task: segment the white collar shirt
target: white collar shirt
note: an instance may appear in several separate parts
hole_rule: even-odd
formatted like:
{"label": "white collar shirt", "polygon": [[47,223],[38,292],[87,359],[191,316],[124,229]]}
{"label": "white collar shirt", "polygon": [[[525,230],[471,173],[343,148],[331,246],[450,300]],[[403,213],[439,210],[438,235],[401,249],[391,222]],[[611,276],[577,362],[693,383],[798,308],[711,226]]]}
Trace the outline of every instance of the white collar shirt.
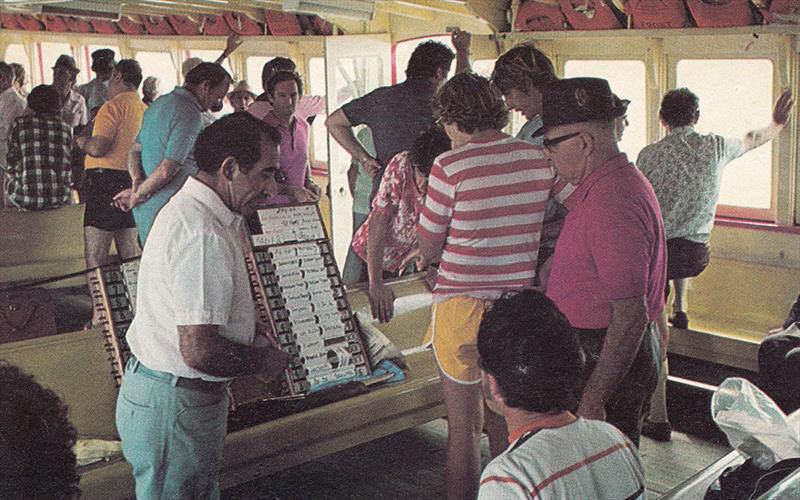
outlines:
{"label": "white collar shirt", "polygon": [[189,367],[181,356],[177,325],[218,325],[220,336],[238,344],[253,345],[255,315],[249,280],[239,235],[243,228],[243,219],[228,208],[211,188],[191,177],[161,210],[156,218],[142,254],[138,278],[136,314],[127,334],[127,340],[133,354],[147,367],[182,377],[219,381],[228,380],[212,376]]}
{"label": "white collar shirt", "polygon": [[70,90],[65,101],[62,106],[61,115],[62,120],[72,129],[79,126],[86,125],[88,122],[88,114],[85,99],[79,93],[74,90]]}
{"label": "white collar shirt", "polygon": [[9,136],[14,120],[24,112],[26,107],[26,103],[20,96],[12,86],[0,93],[0,148],[5,148],[8,142]]}

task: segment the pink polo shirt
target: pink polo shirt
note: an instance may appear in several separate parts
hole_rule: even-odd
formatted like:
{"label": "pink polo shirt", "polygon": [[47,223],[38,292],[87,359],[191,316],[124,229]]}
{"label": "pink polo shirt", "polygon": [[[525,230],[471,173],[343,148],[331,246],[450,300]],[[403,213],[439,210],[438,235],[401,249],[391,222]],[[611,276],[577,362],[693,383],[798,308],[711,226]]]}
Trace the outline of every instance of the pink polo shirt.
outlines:
{"label": "pink polo shirt", "polygon": [[[280,166],[286,177],[287,184],[303,187],[307,178],[309,135],[309,123],[305,120],[293,118],[292,125],[288,128],[281,125],[278,120],[271,112],[264,116],[263,121],[277,129],[281,135],[280,156]],[[274,206],[293,202],[285,195],[278,195],[271,198],[266,202],[266,206]]]}
{"label": "pink polo shirt", "polygon": [[663,309],[666,278],[666,244],[660,208],[650,183],[624,154],[619,154],[588,175],[564,204],[569,211],[557,242],[547,293],[574,327],[596,329],[609,327],[613,300],[645,296],[649,321],[654,321]]}

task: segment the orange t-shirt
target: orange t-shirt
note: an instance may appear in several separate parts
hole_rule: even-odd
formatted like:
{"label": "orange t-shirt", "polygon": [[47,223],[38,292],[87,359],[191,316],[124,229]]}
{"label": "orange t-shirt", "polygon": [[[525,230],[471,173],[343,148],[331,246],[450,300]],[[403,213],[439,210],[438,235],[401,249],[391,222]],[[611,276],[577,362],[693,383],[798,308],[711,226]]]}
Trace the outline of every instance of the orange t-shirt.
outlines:
{"label": "orange t-shirt", "polygon": [[99,110],[95,119],[92,135],[105,137],[111,140],[111,147],[103,157],[94,157],[87,155],[85,161],[86,169],[100,168],[127,171],[127,161],[129,152],[135,141],[140,129],[144,112],[147,108],[138,95],[136,91],[127,91],[119,94],[102,106]]}

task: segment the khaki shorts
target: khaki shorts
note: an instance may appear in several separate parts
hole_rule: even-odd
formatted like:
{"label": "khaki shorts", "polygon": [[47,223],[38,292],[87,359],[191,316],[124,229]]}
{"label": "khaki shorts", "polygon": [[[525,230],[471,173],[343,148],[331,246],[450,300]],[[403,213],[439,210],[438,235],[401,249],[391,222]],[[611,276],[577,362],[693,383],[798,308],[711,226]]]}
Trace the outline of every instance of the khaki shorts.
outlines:
{"label": "khaki shorts", "polygon": [[440,369],[449,379],[462,384],[475,384],[480,382],[480,369],[478,363],[477,336],[481,320],[486,309],[491,306],[494,301],[461,296],[452,298],[440,303],[434,303],[432,309],[432,319],[422,344],[433,347],[436,359]]}

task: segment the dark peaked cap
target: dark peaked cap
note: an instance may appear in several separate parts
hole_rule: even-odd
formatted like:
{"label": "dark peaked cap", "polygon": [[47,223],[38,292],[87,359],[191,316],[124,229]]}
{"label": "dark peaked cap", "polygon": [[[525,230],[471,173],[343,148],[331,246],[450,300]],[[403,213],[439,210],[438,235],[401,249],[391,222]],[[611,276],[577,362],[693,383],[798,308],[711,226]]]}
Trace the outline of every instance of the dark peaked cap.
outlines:
{"label": "dark peaked cap", "polygon": [[623,115],[626,111],[628,102],[615,98],[606,80],[597,78],[573,78],[554,81],[541,88],[543,106],[542,115],[543,127],[534,135],[542,135],[547,129],[555,126],[599,120],[610,120]]}
{"label": "dark peaked cap", "polygon": [[106,48],[96,50],[91,53],[92,63],[92,70],[104,69],[109,68],[113,68],[115,64],[115,53],[113,50]]}

